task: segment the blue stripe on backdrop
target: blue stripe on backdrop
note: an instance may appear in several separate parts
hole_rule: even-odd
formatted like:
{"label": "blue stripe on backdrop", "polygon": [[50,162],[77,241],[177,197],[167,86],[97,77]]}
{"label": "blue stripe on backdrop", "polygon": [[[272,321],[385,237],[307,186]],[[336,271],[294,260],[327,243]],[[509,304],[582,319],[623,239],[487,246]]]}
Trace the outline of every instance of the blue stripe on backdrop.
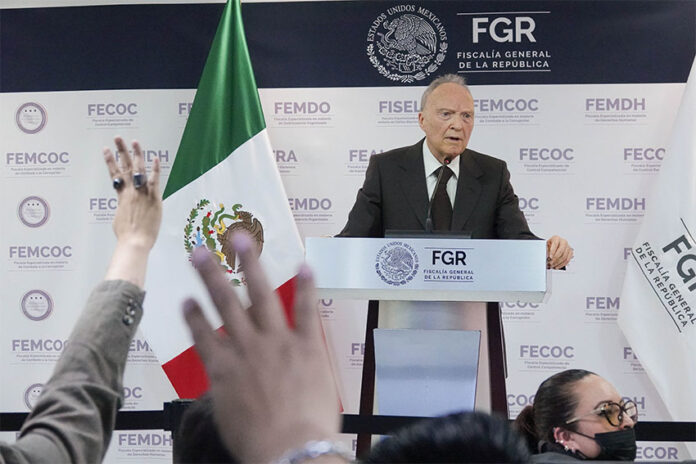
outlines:
{"label": "blue stripe on backdrop", "polygon": [[[416,76],[419,66],[408,62],[409,56],[429,60],[420,71],[426,73],[463,72],[471,84],[548,84],[685,82],[696,48],[696,2],[689,0],[641,1],[567,1],[537,2],[518,1],[320,2],[256,3],[243,5],[247,36],[259,87],[352,87],[424,84],[430,77],[404,82],[404,76]],[[189,5],[137,5],[0,10],[0,92],[12,92],[150,88],[195,88],[222,9],[222,4]],[[367,48],[371,43],[374,65],[369,60]],[[407,32],[405,41],[399,39],[401,30]]]}

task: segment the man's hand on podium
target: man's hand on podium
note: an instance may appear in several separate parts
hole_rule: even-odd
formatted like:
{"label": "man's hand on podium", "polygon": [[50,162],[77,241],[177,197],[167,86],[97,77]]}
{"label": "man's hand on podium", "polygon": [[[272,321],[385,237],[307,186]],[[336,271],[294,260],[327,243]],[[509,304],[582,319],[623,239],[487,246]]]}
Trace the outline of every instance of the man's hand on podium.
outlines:
{"label": "man's hand on podium", "polygon": [[573,249],[569,244],[567,240],[559,236],[555,235],[547,240],[547,269],[562,269],[571,261],[574,255]]}

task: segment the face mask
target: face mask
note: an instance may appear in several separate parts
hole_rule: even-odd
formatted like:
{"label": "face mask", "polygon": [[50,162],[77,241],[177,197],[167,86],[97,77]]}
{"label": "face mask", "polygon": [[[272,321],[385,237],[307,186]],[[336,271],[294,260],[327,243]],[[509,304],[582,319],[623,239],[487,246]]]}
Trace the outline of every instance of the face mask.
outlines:
{"label": "face mask", "polygon": [[596,441],[600,447],[600,454],[593,459],[598,460],[606,460],[631,461],[635,460],[637,450],[635,432],[633,428],[627,428],[627,429],[597,434],[593,437],[578,432],[574,432]]}
{"label": "face mask", "polygon": [[614,460],[631,461],[635,460],[637,450],[635,432],[633,428],[628,428],[622,430],[604,433],[595,434],[594,439],[600,445],[601,449],[600,455],[595,459],[600,460]]}

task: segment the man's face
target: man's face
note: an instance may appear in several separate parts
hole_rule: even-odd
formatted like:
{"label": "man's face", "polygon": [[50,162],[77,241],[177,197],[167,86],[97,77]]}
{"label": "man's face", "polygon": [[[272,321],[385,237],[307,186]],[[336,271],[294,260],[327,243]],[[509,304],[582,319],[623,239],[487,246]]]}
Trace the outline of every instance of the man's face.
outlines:
{"label": "man's face", "polygon": [[430,150],[441,162],[446,158],[451,160],[462,153],[466,148],[474,126],[474,103],[473,98],[466,88],[458,84],[452,83],[446,83],[436,87],[426,100],[425,106],[418,116],[420,126],[426,135],[426,141]]}

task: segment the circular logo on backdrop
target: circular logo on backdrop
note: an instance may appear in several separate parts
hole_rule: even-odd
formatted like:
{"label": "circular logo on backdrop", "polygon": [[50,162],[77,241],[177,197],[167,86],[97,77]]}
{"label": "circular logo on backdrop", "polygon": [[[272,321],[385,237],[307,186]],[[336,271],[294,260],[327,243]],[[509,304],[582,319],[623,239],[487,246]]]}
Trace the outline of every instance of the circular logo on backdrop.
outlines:
{"label": "circular logo on backdrop", "polygon": [[219,259],[221,267],[226,271],[232,284],[237,286],[244,284],[243,270],[239,263],[231,242],[233,234],[240,231],[246,232],[256,242],[257,257],[262,253],[264,241],[264,231],[261,222],[253,216],[251,212],[241,210],[242,204],[234,204],[231,209],[226,208],[222,203],[215,205],[206,199],[202,199],[190,212],[184,227],[184,246],[190,259],[195,247],[206,246]]}
{"label": "circular logo on backdrop", "polygon": [[53,309],[53,301],[49,294],[42,290],[33,289],[23,295],[21,302],[21,308],[24,315],[31,320],[36,321],[40,321],[46,319],[51,313]]}
{"label": "circular logo on backdrop", "polygon": [[366,49],[369,60],[379,73],[391,80],[406,83],[423,80],[437,70],[444,60],[448,46],[446,32],[438,17],[425,8],[412,5],[399,5],[390,8],[375,18],[368,31]]}
{"label": "circular logo on backdrop", "polygon": [[19,107],[16,113],[16,123],[19,129],[28,134],[34,134],[39,132],[45,127],[47,120],[47,114],[45,108],[40,104],[33,102],[28,102]]}
{"label": "circular logo on backdrop", "polygon": [[411,281],[417,273],[419,266],[417,254],[411,246],[402,242],[390,242],[381,248],[376,256],[375,271],[386,284],[397,286],[403,285]]}
{"label": "circular logo on backdrop", "polygon": [[22,223],[29,227],[35,228],[44,225],[48,220],[50,213],[50,209],[48,203],[43,199],[37,196],[31,196],[22,200],[19,204],[17,212]]}
{"label": "circular logo on backdrop", "polygon": [[39,383],[35,383],[37,384],[33,384],[26,389],[24,395],[24,400],[25,404],[29,410],[33,409],[38,399],[42,392],[44,384]]}

